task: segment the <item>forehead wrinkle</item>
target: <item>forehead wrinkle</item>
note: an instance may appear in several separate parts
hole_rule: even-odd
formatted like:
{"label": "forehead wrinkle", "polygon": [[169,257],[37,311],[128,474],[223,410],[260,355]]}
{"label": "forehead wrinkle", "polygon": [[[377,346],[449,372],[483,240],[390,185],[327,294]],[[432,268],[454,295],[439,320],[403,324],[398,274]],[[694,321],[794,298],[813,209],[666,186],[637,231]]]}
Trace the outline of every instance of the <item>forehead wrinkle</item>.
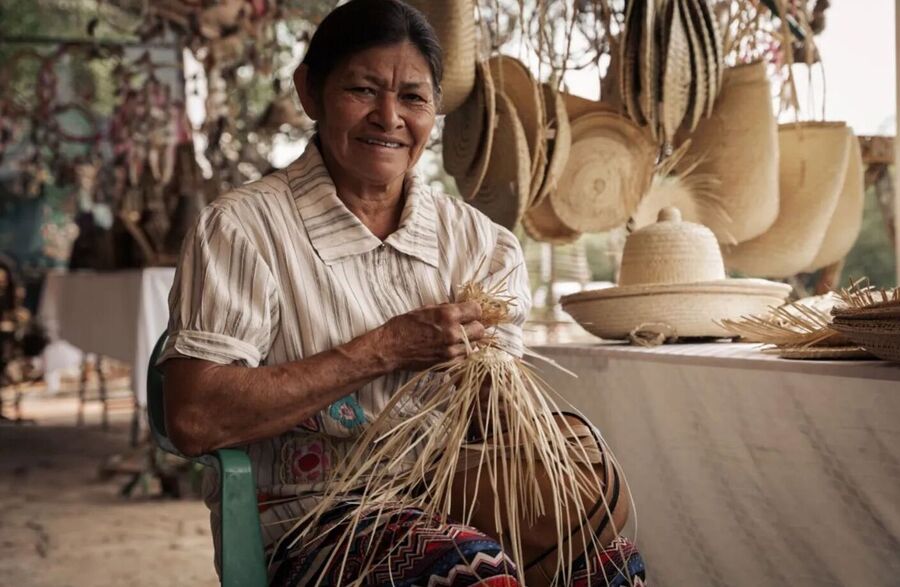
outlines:
{"label": "forehead wrinkle", "polygon": [[[392,68],[392,76],[390,80],[373,72],[368,68],[356,66],[349,69],[348,73],[350,78],[357,78],[374,84],[379,87],[391,89],[397,87],[398,82],[397,78],[400,73],[396,67]],[[407,81],[399,82],[399,87],[403,89],[412,89],[431,88],[431,83],[426,80],[416,79],[418,72],[414,72],[416,76]]]}

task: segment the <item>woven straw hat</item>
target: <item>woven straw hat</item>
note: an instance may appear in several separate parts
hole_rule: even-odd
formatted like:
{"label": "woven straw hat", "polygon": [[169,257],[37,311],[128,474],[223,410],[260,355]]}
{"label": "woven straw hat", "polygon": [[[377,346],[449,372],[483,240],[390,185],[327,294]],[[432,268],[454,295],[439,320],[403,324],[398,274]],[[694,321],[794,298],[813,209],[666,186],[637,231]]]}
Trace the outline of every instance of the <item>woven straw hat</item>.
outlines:
{"label": "woven straw hat", "polygon": [[589,113],[595,112],[618,113],[618,109],[606,103],[585,98],[572,94],[560,92],[562,98],[570,121]]}
{"label": "woven straw hat", "polygon": [[846,125],[842,123],[806,122],[781,126],[779,134],[780,168],[779,178],[780,210],[775,223],[766,233],[752,240],[724,249],[727,267],[749,275],[771,277],[789,277],[804,270],[812,263],[823,241],[824,235],[833,215],[844,181],[850,151]]}
{"label": "woven straw hat", "polygon": [[809,346],[811,347],[787,348],[780,348],[772,349],[771,352],[775,353],[782,358],[789,359],[812,360],[862,360],[875,358],[873,354],[858,346]]}
{"label": "woven straw hat", "polygon": [[848,127],[848,137],[850,150],[846,174],[836,207],[818,253],[812,263],[805,269],[808,273],[841,261],[851,250],[861,230],[865,198],[864,179],[864,172],[861,149],[858,140]]}
{"label": "woven straw hat", "polygon": [[558,245],[567,244],[575,241],[583,234],[568,227],[560,220],[553,207],[552,199],[548,197],[539,204],[527,210],[522,219],[522,225],[528,235],[535,240]]}
{"label": "woven straw hat", "polygon": [[[452,176],[472,175],[474,190],[479,186],[487,169],[494,131],[496,103],[494,84],[486,62],[479,62],[476,70],[477,74],[473,91],[461,106],[446,116],[444,123],[442,138],[444,167]],[[466,195],[471,197],[474,193]]]}
{"label": "woven straw hat", "polygon": [[870,320],[860,321],[848,320],[835,316],[832,328],[842,333],[854,342],[879,358],[892,361],[900,361],[900,320]]}
{"label": "woven straw hat", "polygon": [[731,334],[714,322],[726,319],[735,319],[743,315],[765,313],[771,305],[780,305],[792,290],[789,285],[756,279],[726,279],[718,242],[712,232],[704,226],[682,221],[679,211],[673,207],[660,211],[659,222],[630,234],[626,243],[617,287],[574,294],[562,298],[563,308],[588,331],[603,338],[617,339],[626,338],[635,330],[658,328],[678,337],[723,337]]}
{"label": "woven straw hat", "polygon": [[545,168],[541,185],[530,205],[532,207],[538,206],[556,187],[567,162],[571,147],[571,131],[568,113],[562,96],[546,83],[542,87],[547,129],[545,133],[546,139],[547,164]]}
{"label": "woven straw hat", "polygon": [[436,32],[443,51],[444,71],[442,85],[442,100],[440,113],[445,114],[453,111],[465,101],[472,89],[475,81],[476,57],[476,45],[473,0],[407,0],[407,3],[421,11],[426,17]]}
{"label": "woven straw hat", "polygon": [[555,210],[561,221],[572,229],[584,232],[607,230],[626,223],[650,184],[656,157],[656,146],[642,130],[629,120],[619,115],[605,112],[591,112],[571,121],[572,143],[568,161],[556,190],[549,195]]}
{"label": "woven straw hat", "polygon": [[487,171],[479,187],[473,188],[475,177],[468,175],[455,178],[461,194],[475,194],[469,203],[484,213],[495,222],[507,228],[513,228],[525,212],[529,198],[530,164],[524,131],[511,99],[500,91],[496,95],[496,122]]}
{"label": "woven straw hat", "polygon": [[714,232],[721,243],[736,244],[757,237],[770,228],[778,215],[779,205],[778,176],[778,128],[772,106],[771,91],[764,63],[759,62],[727,69],[723,76],[721,91],[714,107],[711,117],[701,120],[691,136],[691,143],[685,161],[700,160],[696,172],[718,177],[720,182],[720,202],[725,215],[713,210],[702,216],[703,223]]}
{"label": "woven straw hat", "polygon": [[529,197],[535,196],[540,188],[543,180],[546,163],[545,142],[545,119],[542,92],[526,66],[515,58],[503,55],[496,55],[488,61],[497,91],[506,94],[513,102],[524,130],[527,142],[530,165],[529,174]]}

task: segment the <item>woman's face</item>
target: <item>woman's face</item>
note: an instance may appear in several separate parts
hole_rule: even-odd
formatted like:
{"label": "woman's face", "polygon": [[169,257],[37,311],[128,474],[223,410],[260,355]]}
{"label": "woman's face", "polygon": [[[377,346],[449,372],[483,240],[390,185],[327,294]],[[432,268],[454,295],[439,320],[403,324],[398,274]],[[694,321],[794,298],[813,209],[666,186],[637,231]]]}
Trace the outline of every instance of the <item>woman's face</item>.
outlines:
{"label": "woman's face", "polygon": [[336,184],[348,181],[363,186],[389,186],[402,181],[406,172],[414,166],[424,149],[435,121],[436,107],[432,77],[427,61],[414,44],[406,43],[371,48],[351,56],[327,76],[319,103],[319,133],[326,159]]}

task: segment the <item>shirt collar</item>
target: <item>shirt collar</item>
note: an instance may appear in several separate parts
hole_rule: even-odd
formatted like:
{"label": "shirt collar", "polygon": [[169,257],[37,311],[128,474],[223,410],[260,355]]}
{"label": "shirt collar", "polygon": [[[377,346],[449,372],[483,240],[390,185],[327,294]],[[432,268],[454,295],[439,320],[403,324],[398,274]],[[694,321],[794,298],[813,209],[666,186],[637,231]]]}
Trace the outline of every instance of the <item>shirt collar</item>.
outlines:
{"label": "shirt collar", "polygon": [[[383,244],[340,199],[314,139],[310,141],[304,153],[286,169],[287,179],[296,205],[312,245],[321,259],[328,265],[332,265],[352,256],[367,253]],[[434,267],[438,267],[439,257],[434,196],[418,174],[413,172],[407,175],[405,183],[406,199],[398,229],[387,237],[383,243],[405,254],[416,258]]]}

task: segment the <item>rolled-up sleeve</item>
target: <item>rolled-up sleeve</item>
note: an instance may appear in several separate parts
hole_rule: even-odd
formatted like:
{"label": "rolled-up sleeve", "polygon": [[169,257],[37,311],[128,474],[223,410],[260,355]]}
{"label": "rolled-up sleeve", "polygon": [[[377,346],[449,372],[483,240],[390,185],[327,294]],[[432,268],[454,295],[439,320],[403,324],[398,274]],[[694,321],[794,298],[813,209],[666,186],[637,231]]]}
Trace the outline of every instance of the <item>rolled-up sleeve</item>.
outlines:
{"label": "rolled-up sleeve", "polygon": [[240,363],[255,368],[268,354],[278,322],[278,291],[270,268],[227,210],[208,207],[185,240],[169,299],[168,340],[159,361],[177,357],[198,358],[222,364]]}
{"label": "rolled-up sleeve", "polygon": [[495,224],[497,232],[496,243],[490,260],[488,276],[482,281],[486,290],[504,281],[507,294],[513,298],[515,302],[511,309],[510,322],[498,325],[496,331],[498,346],[520,358],[524,353],[523,334],[523,327],[531,308],[531,298],[529,281],[523,253],[518,239],[508,230]]}

